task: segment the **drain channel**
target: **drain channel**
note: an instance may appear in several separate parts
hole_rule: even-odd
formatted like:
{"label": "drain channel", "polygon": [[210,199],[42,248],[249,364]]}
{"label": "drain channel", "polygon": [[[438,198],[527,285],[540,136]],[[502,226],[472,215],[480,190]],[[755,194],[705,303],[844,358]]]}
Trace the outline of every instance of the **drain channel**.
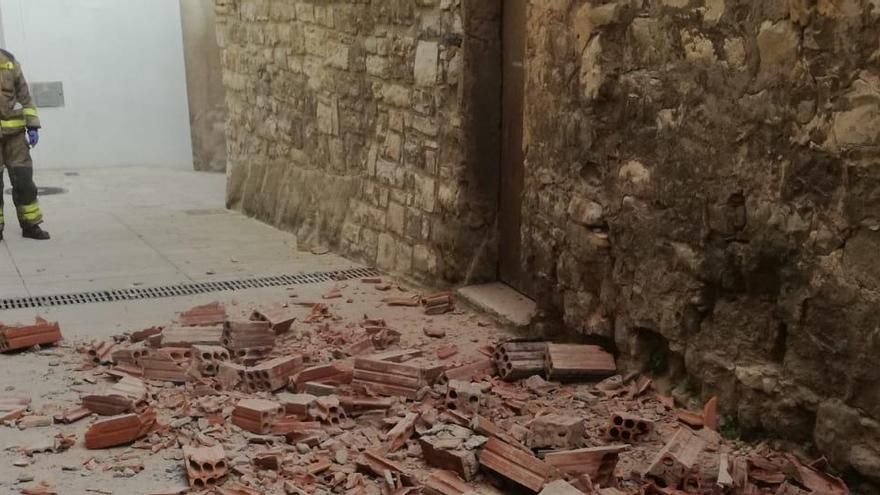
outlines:
{"label": "drain channel", "polygon": [[135,288],[56,295],[0,299],[0,311],[7,310],[87,304],[142,300],[201,294],[216,292],[233,291],[261,288],[267,288],[291,285],[303,285],[324,282],[378,276],[379,272],[372,268],[352,268],[352,269],[305,274],[272,276],[224,281],[203,282],[144,288]]}

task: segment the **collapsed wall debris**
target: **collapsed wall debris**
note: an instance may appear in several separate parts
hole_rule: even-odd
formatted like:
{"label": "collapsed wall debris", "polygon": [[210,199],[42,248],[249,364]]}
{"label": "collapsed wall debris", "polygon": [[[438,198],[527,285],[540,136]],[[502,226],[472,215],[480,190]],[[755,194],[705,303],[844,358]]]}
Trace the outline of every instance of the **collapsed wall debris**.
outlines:
{"label": "collapsed wall debris", "polygon": [[[435,350],[454,344],[445,328],[420,333],[421,343],[403,338],[385,319],[365,318],[353,323],[334,317],[331,305],[304,303],[294,309],[253,310],[248,321],[218,305],[206,305],[182,314],[177,324],[81,348],[88,369],[111,380],[55,416],[55,423],[68,424],[98,415],[84,436],[87,449],[102,449],[131,444],[152,453],[179,447],[189,487],[225,493],[268,493],[309,494],[321,492],[354,495],[389,494],[489,495],[492,484],[504,493],[611,495],[657,494],[668,495],[694,494],[849,493],[842,481],[824,472],[821,465],[759,448],[733,447],[718,434],[718,399],[712,397],[697,414],[654,392],[649,377],[617,375],[614,357],[599,346],[473,339],[462,357],[435,358]],[[26,399],[0,397],[0,419],[20,427],[39,427],[53,420],[35,413]],[[403,311],[423,312],[408,304],[396,306]],[[261,349],[261,357],[242,350]]]}

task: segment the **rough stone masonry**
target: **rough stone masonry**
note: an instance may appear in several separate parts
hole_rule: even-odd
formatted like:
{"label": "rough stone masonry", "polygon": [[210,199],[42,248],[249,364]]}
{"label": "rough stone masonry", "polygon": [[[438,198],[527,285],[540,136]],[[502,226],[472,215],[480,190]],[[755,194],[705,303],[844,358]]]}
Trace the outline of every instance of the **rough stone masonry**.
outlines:
{"label": "rough stone masonry", "polygon": [[[559,313],[571,330],[612,341],[631,363],[677,379],[679,393],[719,394],[721,411],[737,418],[742,429],[813,441],[836,465],[880,480],[880,262],[880,1],[876,0],[531,0],[528,13],[525,100],[525,185],[522,234],[524,270],[532,276],[530,291],[548,313]],[[356,1],[217,0],[229,110],[229,204],[268,222],[295,230],[304,242],[329,244],[381,268],[453,283],[493,278],[498,250],[496,226],[500,99],[500,0],[366,0]]]}

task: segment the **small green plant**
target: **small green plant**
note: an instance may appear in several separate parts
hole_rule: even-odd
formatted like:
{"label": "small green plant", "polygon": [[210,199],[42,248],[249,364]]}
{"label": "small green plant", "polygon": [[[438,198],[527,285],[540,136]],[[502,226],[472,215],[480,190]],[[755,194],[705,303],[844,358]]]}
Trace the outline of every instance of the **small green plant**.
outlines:
{"label": "small green plant", "polygon": [[741,433],[740,428],[735,417],[727,415],[722,415],[719,426],[720,432],[723,437],[730,440],[735,440],[741,438]]}
{"label": "small green plant", "polygon": [[654,352],[650,358],[649,367],[649,372],[654,376],[661,376],[667,371],[668,367],[668,362],[665,353],[659,352]]}

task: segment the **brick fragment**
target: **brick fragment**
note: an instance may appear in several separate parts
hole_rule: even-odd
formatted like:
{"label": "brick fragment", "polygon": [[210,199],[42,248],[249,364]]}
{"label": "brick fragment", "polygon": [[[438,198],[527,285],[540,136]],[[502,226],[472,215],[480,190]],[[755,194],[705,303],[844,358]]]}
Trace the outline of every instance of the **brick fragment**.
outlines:
{"label": "brick fragment", "polygon": [[343,363],[333,363],[329,364],[321,365],[306,368],[294,374],[290,379],[290,387],[295,391],[302,392],[306,383],[322,383],[332,385],[339,385],[351,383],[352,379],[352,370]]}
{"label": "brick fragment", "polygon": [[222,345],[230,351],[235,358],[243,358],[247,356],[249,351],[253,352],[258,351],[266,352],[272,349],[275,344],[275,333],[268,321],[227,321],[224,326],[222,341]]}
{"label": "brick fragment", "polygon": [[0,352],[7,352],[30,348],[36,345],[47,345],[56,343],[62,339],[60,328],[58,323],[51,323],[37,316],[35,323],[32,325],[9,326],[0,324]]}
{"label": "brick fragment", "polygon": [[490,438],[479,455],[479,463],[484,467],[515,483],[531,490],[537,492],[554,476],[555,470],[552,466],[542,461],[536,457],[494,438]]}
{"label": "brick fragment", "polygon": [[445,379],[449,381],[454,380],[469,381],[477,379],[485,375],[493,375],[495,372],[495,363],[490,358],[485,358],[474,362],[446,370],[444,374]]}
{"label": "brick fragment", "polygon": [[451,291],[444,291],[442,292],[427,295],[422,298],[422,304],[424,307],[424,313],[428,315],[438,315],[453,311],[455,308],[455,302],[454,297]]}
{"label": "brick fragment", "polygon": [[138,347],[133,347],[131,348],[122,348],[124,349],[117,348],[113,349],[111,355],[111,362],[118,366],[126,365],[140,368],[140,359],[149,352],[146,349]]}
{"label": "brick fragment", "polygon": [[279,304],[255,310],[251,315],[251,320],[258,321],[264,321],[269,323],[271,329],[278,335],[287,333],[296,319],[294,312],[294,308],[284,305]]}
{"label": "brick fragment", "polygon": [[65,410],[53,418],[56,423],[65,424],[71,424],[93,414],[91,410],[90,410],[80,405],[78,406],[74,406]]}
{"label": "brick fragment", "polygon": [[661,480],[667,486],[679,486],[685,478],[692,470],[705,446],[705,440],[687,428],[680,428],[673,437],[655,456],[650,464],[642,472],[643,477]]}
{"label": "brick fragment", "polygon": [[462,431],[466,435],[471,435],[466,429],[448,425],[445,432],[440,432],[434,435],[426,435],[419,438],[423,459],[428,465],[453,472],[464,479],[470,481],[475,477],[479,465],[475,450],[464,447],[465,435],[456,435],[456,431]]}
{"label": "brick fragment", "polygon": [[228,474],[228,464],[225,451],[222,446],[216,445],[211,447],[200,447],[184,446],[183,453],[188,479],[191,487],[200,490],[212,487],[218,484]]}
{"label": "brick fragment", "polygon": [[294,415],[304,419],[308,417],[310,407],[319,399],[315,396],[310,394],[298,394],[282,393],[275,396],[284,408],[285,414],[290,415]]}
{"label": "brick fragment", "polygon": [[471,414],[475,414],[479,412],[483,399],[481,388],[478,384],[467,381],[452,380],[448,382],[445,404],[447,409]]}
{"label": "brick fragment", "polygon": [[556,344],[550,343],[547,347],[545,366],[546,377],[550,380],[576,380],[607,377],[615,374],[617,369],[614,357],[600,346],[590,345]]}
{"label": "brick fragment", "polygon": [[218,346],[222,344],[223,332],[223,324],[210,325],[188,326],[176,325],[165,329],[162,334],[162,347],[190,347],[195,345]]}
{"label": "brick fragment", "polygon": [[275,391],[285,387],[289,382],[290,377],[296,373],[303,366],[303,356],[300,354],[278,357],[251,367],[245,369],[242,384],[244,390],[249,392],[262,391]]}
{"label": "brick fragment", "polygon": [[444,360],[449,358],[453,356],[458,353],[458,346],[454,344],[447,344],[437,349],[436,354],[438,359]]}
{"label": "brick fragment", "polygon": [[654,422],[643,418],[623,413],[615,413],[610,417],[608,426],[606,428],[606,438],[611,441],[635,442],[654,431]]}
{"label": "brick fragment", "polygon": [[421,414],[413,412],[409,412],[403,417],[398,422],[386,435],[386,452],[393,452],[404,446],[406,442],[413,434],[415,430],[415,425]]}
{"label": "brick fragment", "polygon": [[162,327],[152,327],[143,330],[132,332],[129,339],[131,343],[138,343],[146,340],[151,337],[158,335],[162,333],[163,329]]}
{"label": "brick fragment", "polygon": [[629,445],[612,445],[546,453],[544,461],[556,468],[567,479],[576,483],[580,477],[586,475],[592,482],[602,486],[607,486],[614,483],[614,474],[619,458],[619,454],[627,449]]}
{"label": "brick fragment", "polygon": [[226,312],[224,306],[218,302],[214,302],[208,304],[194,307],[180,314],[178,318],[178,324],[185,326],[213,326],[222,325],[226,318]]}
{"label": "brick fragment", "polygon": [[129,376],[125,376],[111,387],[103,394],[96,394],[88,395],[82,398],[82,405],[90,411],[105,416],[114,416],[133,411],[137,405],[146,400],[147,396],[147,390],[143,381],[137,378]]}
{"label": "brick fragment", "polygon": [[419,392],[423,387],[432,386],[443,371],[443,365],[427,364],[416,365],[410,364],[402,364],[363,358],[356,358],[354,368],[352,385],[361,386],[380,395],[393,396],[402,396],[412,400],[416,398]]}
{"label": "brick fragment", "polygon": [[31,402],[31,398],[19,397],[0,397],[0,423],[7,421],[11,421],[20,418],[28,409]]}
{"label": "brick fragment", "polygon": [[474,491],[460,478],[453,472],[441,469],[434,469],[425,480],[423,488],[425,495],[464,495],[470,493]]}
{"label": "brick fragment", "polygon": [[105,365],[114,363],[113,353],[117,348],[117,343],[112,341],[93,341],[86,350],[86,353],[91,361],[96,364],[101,364]]}
{"label": "brick fragment", "polygon": [[507,381],[513,381],[534,375],[544,373],[547,346],[546,342],[528,342],[512,341],[498,345],[492,355],[492,359],[501,378]]}
{"label": "brick fragment", "polygon": [[528,439],[529,447],[533,449],[542,449],[546,448],[557,449],[569,449],[581,447],[585,439],[585,428],[583,418],[553,414],[548,414],[534,418],[529,424],[529,434]]}
{"label": "brick fragment", "polygon": [[256,434],[267,434],[271,432],[273,424],[276,420],[282,416],[283,407],[280,403],[261,399],[243,399],[235,407],[232,414],[232,423],[241,428]]}
{"label": "brick fragment", "polygon": [[703,409],[702,414],[704,426],[709,429],[715,431],[719,431],[718,410],[718,397],[711,397],[706,403]]}
{"label": "brick fragment", "polygon": [[328,395],[330,396],[318,397],[309,409],[309,418],[333,425],[338,425],[348,417],[338,398],[334,395]]}
{"label": "brick fragment", "polygon": [[385,458],[381,452],[374,450],[365,450],[357,460],[358,468],[369,472],[383,480],[386,487],[392,491],[401,489],[405,487],[414,485],[412,477],[402,466]]}
{"label": "brick fragment", "polygon": [[154,349],[140,358],[140,362],[143,369],[143,375],[145,379],[150,380],[167,381],[179,383],[184,383],[187,379],[187,368],[189,367],[192,357],[192,350],[188,348],[163,348],[161,349]]}
{"label": "brick fragment", "polygon": [[223,347],[217,346],[213,346],[195,345],[192,350],[192,365],[198,372],[202,376],[215,376],[219,370],[221,363],[230,361],[231,356],[228,350]]}
{"label": "brick fragment", "polygon": [[106,419],[94,423],[87,431],[85,435],[85,444],[87,449],[102,449],[130,443],[147,435],[155,423],[156,415],[151,408],[140,414],[129,414]]}

